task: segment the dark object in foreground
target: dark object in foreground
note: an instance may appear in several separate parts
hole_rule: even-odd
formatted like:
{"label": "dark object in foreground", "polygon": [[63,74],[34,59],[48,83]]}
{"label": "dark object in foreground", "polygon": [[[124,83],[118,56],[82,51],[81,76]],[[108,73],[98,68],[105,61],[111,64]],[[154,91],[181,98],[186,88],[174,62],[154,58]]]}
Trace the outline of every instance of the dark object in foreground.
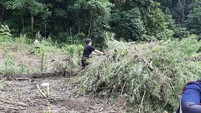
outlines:
{"label": "dark object in foreground", "polygon": [[200,100],[201,96],[200,91],[201,93],[201,80],[197,80],[199,81],[193,81],[186,84],[183,89],[181,101],[181,104],[177,111],[177,113],[200,113],[201,111],[201,107],[200,102],[201,104]]}

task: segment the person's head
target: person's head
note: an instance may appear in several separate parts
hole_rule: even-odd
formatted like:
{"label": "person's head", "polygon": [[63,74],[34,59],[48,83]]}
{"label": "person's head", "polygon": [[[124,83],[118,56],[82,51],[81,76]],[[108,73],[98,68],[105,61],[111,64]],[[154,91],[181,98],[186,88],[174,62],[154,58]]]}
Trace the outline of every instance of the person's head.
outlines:
{"label": "person's head", "polygon": [[89,38],[88,37],[85,41],[87,45],[92,45],[92,40]]}

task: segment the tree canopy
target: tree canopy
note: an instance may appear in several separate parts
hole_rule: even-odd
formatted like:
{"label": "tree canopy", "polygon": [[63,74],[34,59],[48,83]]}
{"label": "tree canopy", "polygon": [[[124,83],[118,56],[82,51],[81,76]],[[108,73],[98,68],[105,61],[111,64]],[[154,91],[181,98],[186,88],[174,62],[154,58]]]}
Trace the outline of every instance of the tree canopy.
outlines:
{"label": "tree canopy", "polygon": [[53,39],[62,42],[68,43],[72,42],[81,41],[85,38],[89,37],[91,38],[100,45],[104,43],[106,31],[115,33],[115,39],[122,39],[128,41],[139,41],[150,40],[150,37],[154,36],[157,39],[168,38],[160,34],[168,34],[171,30],[174,37],[179,37],[178,34],[188,34],[188,30],[191,33],[200,34],[200,7],[200,0],[67,0],[57,0],[53,1],[45,0],[0,0],[0,12],[1,16],[0,20],[0,24],[5,24],[9,26],[11,30],[12,34],[16,35],[25,34],[32,38],[39,32],[45,38],[51,37]]}

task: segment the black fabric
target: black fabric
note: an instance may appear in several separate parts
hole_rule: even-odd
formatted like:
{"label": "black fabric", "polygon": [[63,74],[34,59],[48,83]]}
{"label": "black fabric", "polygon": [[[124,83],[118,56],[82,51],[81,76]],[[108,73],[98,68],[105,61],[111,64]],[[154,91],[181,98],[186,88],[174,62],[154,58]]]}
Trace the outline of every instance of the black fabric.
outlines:
{"label": "black fabric", "polygon": [[81,59],[82,67],[85,68],[89,63],[86,61],[87,57],[84,57]]}
{"label": "black fabric", "polygon": [[85,46],[83,54],[83,57],[85,57],[89,58],[91,53],[95,50],[94,47],[90,46],[86,45],[88,46]]}
{"label": "black fabric", "polygon": [[84,68],[89,64],[86,60],[86,59],[91,57],[91,53],[95,50],[94,47],[88,45],[86,46],[85,46],[82,58],[81,61],[83,69]]}
{"label": "black fabric", "polygon": [[176,112],[176,113],[180,113],[180,106],[179,106]]}

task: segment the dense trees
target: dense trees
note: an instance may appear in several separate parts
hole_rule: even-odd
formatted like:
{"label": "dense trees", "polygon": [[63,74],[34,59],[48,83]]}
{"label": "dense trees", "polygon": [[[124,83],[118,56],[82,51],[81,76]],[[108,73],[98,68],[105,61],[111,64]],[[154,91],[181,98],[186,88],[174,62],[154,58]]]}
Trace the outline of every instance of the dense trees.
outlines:
{"label": "dense trees", "polygon": [[188,18],[186,22],[186,25],[190,32],[197,34],[201,34],[201,5],[200,7],[196,7],[189,13]]}
{"label": "dense trees", "polygon": [[111,32],[112,31],[116,33],[116,38],[126,38],[126,40],[142,40],[142,35],[143,35],[145,31],[144,24],[142,20],[141,11],[140,13],[139,8],[134,8],[128,11],[124,11],[118,12],[112,14],[110,24],[111,28]]}
{"label": "dense trees", "polygon": [[111,17],[111,30],[116,33],[117,38],[126,38],[126,40],[144,40],[144,37],[141,36],[144,34],[151,35],[155,35],[160,32],[164,30],[166,28],[165,21],[164,13],[158,8],[159,4],[151,0],[149,1],[144,0],[144,1],[137,0],[133,0],[131,1],[125,1],[121,6],[117,5],[114,10]]}
{"label": "dense trees", "polygon": [[149,37],[153,36],[159,39],[166,37],[168,37],[163,35],[173,33],[173,36],[182,38],[184,35],[188,34],[185,27],[192,33],[200,34],[200,12],[200,0],[67,0],[56,0],[52,1],[46,0],[0,0],[0,24],[5,24],[9,26],[11,30],[13,35],[25,34],[31,37],[35,37],[35,34],[40,32],[43,37],[46,38],[50,37],[53,39],[63,42],[74,43],[72,42],[80,41],[87,36],[92,38],[101,45],[104,41],[104,32],[109,31],[114,32],[117,39],[132,40],[136,41],[139,40],[149,40]]}
{"label": "dense trees", "polygon": [[179,23],[183,23],[187,18],[187,16],[192,9],[198,5],[201,1],[199,0],[153,0],[159,2],[160,2],[161,6],[160,7],[164,10],[168,9],[170,10],[172,14],[174,19],[177,19],[175,20]]}
{"label": "dense trees", "polygon": [[183,27],[182,28],[180,27],[177,29],[175,29],[176,35],[177,37],[178,35],[183,36],[180,34],[185,34],[187,33],[185,29],[186,29],[187,28],[188,30],[190,33],[200,34],[200,23],[201,13],[200,15],[201,7],[201,0],[154,0],[161,3],[160,7],[164,10],[163,11],[168,9],[171,13],[174,20],[175,18],[178,27],[179,26],[184,26],[187,27],[185,28]]}
{"label": "dense trees", "polygon": [[51,36],[53,38],[57,40],[65,41],[69,41],[73,39],[68,39],[66,38],[74,35],[79,36],[83,36],[75,34],[83,34],[87,37],[92,37],[97,38],[102,37],[102,31],[108,27],[108,23],[110,11],[112,4],[105,0],[67,0],[69,1],[61,0],[50,1],[48,0],[32,0],[28,1],[24,0],[9,0],[7,1],[3,1],[0,3],[2,7],[1,8],[2,15],[1,21],[4,24],[8,24],[12,29],[12,33],[17,35],[21,33],[25,33],[28,35],[33,37],[36,33],[40,31],[43,36],[47,38],[47,36]]}

